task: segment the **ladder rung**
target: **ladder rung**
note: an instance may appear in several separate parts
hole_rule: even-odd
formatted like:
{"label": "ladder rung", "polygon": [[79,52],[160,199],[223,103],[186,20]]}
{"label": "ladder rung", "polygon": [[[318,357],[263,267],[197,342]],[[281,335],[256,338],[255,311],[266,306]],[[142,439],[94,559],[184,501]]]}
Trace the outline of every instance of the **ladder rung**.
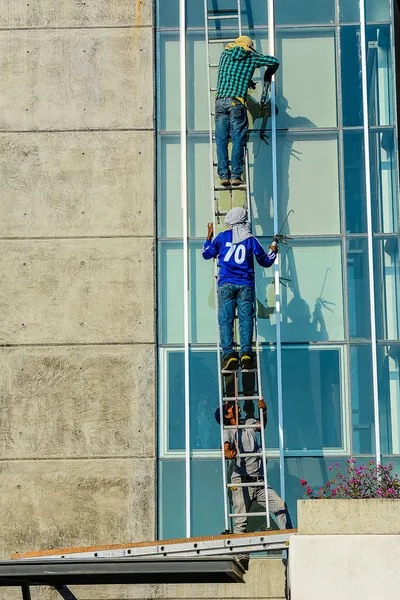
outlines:
{"label": "ladder rung", "polygon": [[207,11],[207,15],[226,14],[230,13],[231,14],[238,14],[238,10],[236,8],[232,8],[230,9],[219,9],[209,10]]}
{"label": "ladder rung", "polygon": [[[243,396],[235,398],[238,401],[255,400],[259,400],[262,398],[259,396]],[[231,402],[235,400],[235,399],[234,395],[233,397],[224,397],[222,398],[224,402]],[[242,393],[244,392],[240,392],[238,393]]]}
{"label": "ladder rung", "polygon": [[257,452],[259,453],[241,453],[237,454],[235,458],[248,457],[258,457],[263,455],[262,452]]}
{"label": "ladder rung", "polygon": [[213,87],[211,88],[210,89],[211,92],[216,92],[217,90],[217,88],[215,87]]}
{"label": "ladder rung", "polygon": [[218,39],[209,39],[208,42],[210,44],[224,43],[228,43],[233,42],[233,38],[222,38]]}
{"label": "ladder rung", "polygon": [[246,184],[243,184],[235,186],[230,185],[226,186],[218,186],[214,187],[214,191],[226,191],[243,190],[247,190],[247,186]]}
{"label": "ladder rung", "polygon": [[224,429],[228,430],[245,429],[252,429],[256,428],[255,425],[256,424],[248,425],[242,424],[244,425],[228,425],[224,426]]}
{"label": "ladder rung", "polygon": [[242,487],[264,487],[266,483],[262,482],[258,482],[256,483],[235,483],[227,484],[228,489],[229,488]]}
{"label": "ladder rung", "polygon": [[222,14],[218,16],[219,15],[208,16],[208,20],[223,20],[238,19],[239,17],[240,16],[236,13],[231,13],[233,14]]}
{"label": "ladder rung", "polygon": [[263,516],[267,516],[267,513],[265,512],[252,512],[250,513],[231,513],[227,516],[232,517],[250,517]]}
{"label": "ladder rung", "polygon": [[[240,372],[244,373],[248,373],[257,372],[257,369],[240,369],[240,366],[238,369],[234,370],[227,370],[225,369],[220,372],[228,374]],[[221,211],[223,212],[216,213],[216,216],[220,215],[221,216],[225,214],[226,216],[227,212]]]}
{"label": "ladder rung", "polygon": [[219,63],[210,63],[209,66],[209,68],[217,68],[219,67]]}

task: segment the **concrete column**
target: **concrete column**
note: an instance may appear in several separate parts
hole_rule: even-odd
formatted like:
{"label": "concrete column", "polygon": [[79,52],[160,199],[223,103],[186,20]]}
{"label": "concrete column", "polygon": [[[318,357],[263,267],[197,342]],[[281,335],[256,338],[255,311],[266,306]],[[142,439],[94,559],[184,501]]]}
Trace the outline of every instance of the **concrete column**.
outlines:
{"label": "concrete column", "polygon": [[[11,552],[56,547],[136,541],[155,538],[156,457],[155,418],[156,396],[154,258],[155,231],[154,174],[153,0],[2,0],[0,7],[0,346],[0,488],[0,557],[6,559]],[[0,598],[11,598],[10,590],[0,590]]]}

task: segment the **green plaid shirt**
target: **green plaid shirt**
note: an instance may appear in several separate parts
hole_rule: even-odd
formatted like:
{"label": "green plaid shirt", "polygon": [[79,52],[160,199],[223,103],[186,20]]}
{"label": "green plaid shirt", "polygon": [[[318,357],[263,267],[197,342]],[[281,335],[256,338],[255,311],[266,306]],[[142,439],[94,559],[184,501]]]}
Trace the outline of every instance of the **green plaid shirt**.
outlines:
{"label": "green plaid shirt", "polygon": [[239,46],[236,46],[222,52],[219,63],[217,88],[216,99],[221,98],[235,97],[246,99],[248,87],[254,72],[255,68],[264,66],[275,67],[274,72],[279,68],[279,62],[274,56],[265,56],[253,51],[246,50]]}

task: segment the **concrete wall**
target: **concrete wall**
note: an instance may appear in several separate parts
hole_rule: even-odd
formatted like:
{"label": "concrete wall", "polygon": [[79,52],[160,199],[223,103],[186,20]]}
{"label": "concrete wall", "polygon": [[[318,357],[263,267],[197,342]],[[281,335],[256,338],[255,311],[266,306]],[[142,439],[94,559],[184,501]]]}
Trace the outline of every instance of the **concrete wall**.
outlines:
{"label": "concrete wall", "polygon": [[[7,558],[11,552],[55,547],[155,539],[156,529],[155,347],[154,256],[154,152],[153,23],[152,0],[3,0],[0,4],[0,345],[0,531],[0,558]],[[11,590],[0,590],[0,598],[12,598]],[[35,598],[48,592],[37,590]]]}
{"label": "concrete wall", "polygon": [[290,545],[290,570],[291,600],[333,600],[339,598],[343,600],[374,600],[378,598],[389,598],[396,594],[400,584],[400,510],[398,500],[371,499],[373,500],[334,500],[298,501],[298,535],[291,536]]}

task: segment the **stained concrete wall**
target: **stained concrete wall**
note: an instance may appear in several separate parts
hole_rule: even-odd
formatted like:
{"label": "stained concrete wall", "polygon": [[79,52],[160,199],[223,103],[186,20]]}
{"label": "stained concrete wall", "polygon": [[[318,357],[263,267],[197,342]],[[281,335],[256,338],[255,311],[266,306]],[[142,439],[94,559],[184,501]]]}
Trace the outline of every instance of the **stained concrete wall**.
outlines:
{"label": "stained concrete wall", "polygon": [[[54,547],[152,539],[156,536],[155,338],[154,247],[155,242],[154,173],[153,1],[147,0],[2,0],[0,7],[0,411],[0,558],[7,558],[11,552]],[[9,590],[0,590],[0,598],[19,597]],[[38,589],[33,597],[45,597],[48,592]]]}

